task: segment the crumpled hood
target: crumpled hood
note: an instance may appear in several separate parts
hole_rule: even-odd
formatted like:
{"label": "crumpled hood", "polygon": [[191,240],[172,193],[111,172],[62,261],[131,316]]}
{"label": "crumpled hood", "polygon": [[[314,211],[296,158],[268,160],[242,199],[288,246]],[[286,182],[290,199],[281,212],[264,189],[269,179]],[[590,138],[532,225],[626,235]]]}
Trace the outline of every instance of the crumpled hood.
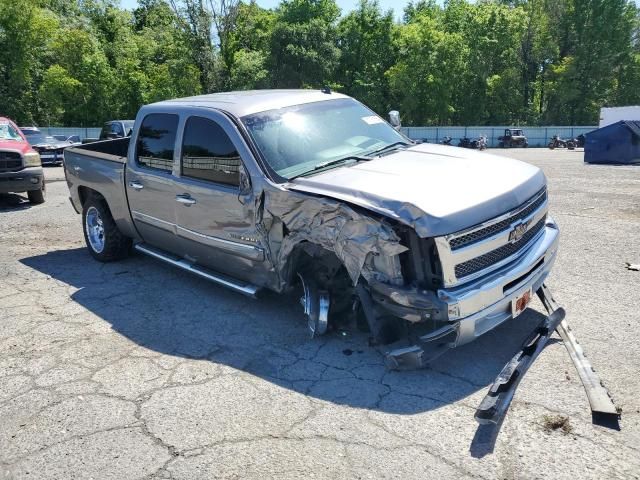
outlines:
{"label": "crumpled hood", "polygon": [[340,167],[308,177],[299,177],[287,185],[290,189],[339,199],[371,210],[412,226],[420,237],[438,236],[459,231],[498,216],[519,206],[545,186],[546,182],[545,176],[539,168],[520,161],[467,149],[433,144],[420,144],[404,150],[352,166]]}

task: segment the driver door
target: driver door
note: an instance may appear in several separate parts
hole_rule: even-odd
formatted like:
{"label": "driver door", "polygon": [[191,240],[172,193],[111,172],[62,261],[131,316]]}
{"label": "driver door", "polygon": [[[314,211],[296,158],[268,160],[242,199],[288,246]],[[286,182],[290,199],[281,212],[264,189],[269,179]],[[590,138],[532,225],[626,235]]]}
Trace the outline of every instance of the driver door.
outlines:
{"label": "driver door", "polygon": [[241,203],[240,180],[244,172],[244,166],[234,141],[239,142],[238,135],[226,117],[216,112],[207,112],[206,117],[194,114],[186,118],[181,142],[179,178],[175,180],[176,233],[185,255],[189,260],[240,279],[257,282],[264,268],[265,255],[254,222],[254,215]]}

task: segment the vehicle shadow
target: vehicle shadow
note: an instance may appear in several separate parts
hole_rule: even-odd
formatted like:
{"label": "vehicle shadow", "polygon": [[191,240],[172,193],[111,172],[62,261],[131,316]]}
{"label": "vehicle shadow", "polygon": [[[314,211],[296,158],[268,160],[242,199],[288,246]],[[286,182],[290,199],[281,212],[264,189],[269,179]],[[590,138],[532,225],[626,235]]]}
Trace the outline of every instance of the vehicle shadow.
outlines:
{"label": "vehicle shadow", "polygon": [[28,209],[31,205],[26,195],[24,196],[16,194],[0,194],[0,211],[16,211]]}
{"label": "vehicle shadow", "polygon": [[115,331],[141,346],[164,354],[195,359],[203,359],[245,371],[285,388],[333,403],[405,415],[432,410],[465,398],[487,387],[518,349],[526,336],[542,320],[542,315],[530,309],[514,321],[506,323],[472,343],[446,353],[429,368],[416,371],[389,372],[385,370],[381,352],[368,346],[368,335],[358,332],[334,332],[319,338],[309,339],[298,299],[290,295],[266,294],[255,301],[148,258],[136,255],[124,261],[108,264],[96,263],[84,248],[56,251],[22,259],[23,264],[78,289],[71,296],[72,300],[109,323]]}

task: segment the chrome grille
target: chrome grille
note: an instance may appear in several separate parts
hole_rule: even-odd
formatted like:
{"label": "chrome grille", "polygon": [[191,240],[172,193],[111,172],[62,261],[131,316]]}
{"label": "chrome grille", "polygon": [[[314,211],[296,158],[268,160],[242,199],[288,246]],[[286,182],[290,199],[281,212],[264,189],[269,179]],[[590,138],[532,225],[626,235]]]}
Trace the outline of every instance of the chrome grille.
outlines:
{"label": "chrome grille", "polygon": [[493,235],[509,228],[515,222],[526,218],[539,208],[547,200],[547,193],[545,188],[533,196],[533,201],[523,209],[511,216],[498,222],[452,239],[449,242],[451,250],[456,250],[478,242]]}
{"label": "chrome grille", "polygon": [[546,215],[524,234],[521,239],[513,243],[509,243],[487,253],[462,263],[455,266],[455,274],[458,279],[463,278],[485,269],[509,257],[517,252],[533,239],[544,227],[546,219]]}
{"label": "chrome grille", "polygon": [[[448,287],[471,281],[503,266],[525,252],[540,232],[544,231],[548,205],[546,188],[542,188],[535,195],[515,209],[491,220],[464,230],[434,239],[442,270],[443,286]],[[512,241],[512,236],[516,237],[523,231],[522,237]]]}
{"label": "chrome grille", "polygon": [[0,151],[0,170],[5,171],[14,171],[18,170],[22,168],[22,158],[19,152],[12,152]]}

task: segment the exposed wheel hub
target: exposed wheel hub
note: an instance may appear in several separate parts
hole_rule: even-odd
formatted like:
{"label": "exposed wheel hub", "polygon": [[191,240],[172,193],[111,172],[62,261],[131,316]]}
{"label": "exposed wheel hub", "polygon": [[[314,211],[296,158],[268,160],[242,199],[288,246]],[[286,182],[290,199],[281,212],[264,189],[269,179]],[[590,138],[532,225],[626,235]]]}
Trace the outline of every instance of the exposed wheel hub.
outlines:
{"label": "exposed wheel hub", "polygon": [[315,281],[298,274],[302,284],[303,292],[300,302],[303,308],[311,338],[315,336],[322,335],[328,330],[328,320],[330,305],[330,296],[328,292],[319,289]]}

